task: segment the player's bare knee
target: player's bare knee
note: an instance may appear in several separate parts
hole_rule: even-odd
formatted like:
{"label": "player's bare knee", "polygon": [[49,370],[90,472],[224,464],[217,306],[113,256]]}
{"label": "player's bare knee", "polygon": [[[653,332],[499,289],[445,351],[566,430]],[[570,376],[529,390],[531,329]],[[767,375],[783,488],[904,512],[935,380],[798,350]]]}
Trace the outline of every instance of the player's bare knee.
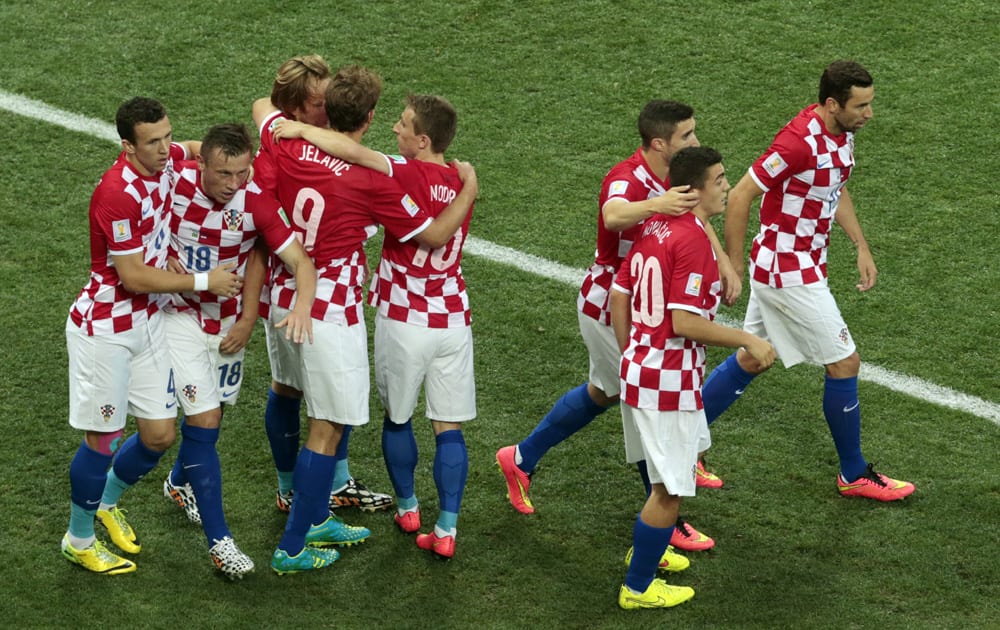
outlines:
{"label": "player's bare knee", "polygon": [[854,352],[849,356],[836,362],[826,366],[826,372],[832,378],[850,378],[858,375],[860,368],[860,357],[858,353]]}
{"label": "player's bare knee", "polygon": [[290,398],[301,399],[303,395],[301,391],[289,386],[283,384],[276,381],[272,381],[271,389],[276,394],[283,397]]}
{"label": "player's bare knee", "polygon": [[612,396],[608,396],[603,390],[588,382],[587,390],[588,394],[593,402],[597,405],[606,408],[610,407],[618,403],[620,398],[618,395]]}
{"label": "player's bare knee", "polygon": [[222,416],[221,407],[206,412],[190,415],[185,418],[185,423],[190,426],[211,429],[219,428]]}
{"label": "player's bare knee", "polygon": [[176,440],[176,431],[175,422],[172,420],[142,421],[136,421],[139,428],[139,438],[143,445],[152,451],[163,452],[170,448]]}

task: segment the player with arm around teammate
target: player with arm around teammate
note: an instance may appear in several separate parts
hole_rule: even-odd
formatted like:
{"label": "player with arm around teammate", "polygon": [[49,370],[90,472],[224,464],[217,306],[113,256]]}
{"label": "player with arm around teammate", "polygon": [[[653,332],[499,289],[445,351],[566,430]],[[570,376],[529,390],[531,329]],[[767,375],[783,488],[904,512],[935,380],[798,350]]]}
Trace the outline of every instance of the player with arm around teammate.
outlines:
{"label": "player with arm around teammate", "polygon": [[646,220],[636,241],[617,273],[611,298],[612,325],[621,351],[620,381],[626,454],[641,452],[646,464],[652,489],[633,527],[633,545],[626,558],[629,568],[617,601],[623,609],[670,607],[685,602],[695,594],[692,588],[671,586],[656,577],[658,564],[672,536],[682,497],[695,495],[698,456],[712,445],[700,393],[705,361],[705,345],[742,347],[764,366],[775,360],[774,350],[767,342],[746,332],[718,325],[713,321],[720,299],[721,284],[714,253],[705,229],[710,217],[724,212],[728,185],[720,153],[705,147],[693,147],[680,150],[670,162],[671,179],[678,185],[689,185],[698,192],[699,202],[690,213],[677,216],[658,215]]}
{"label": "player with arm around teammate", "polygon": [[[273,83],[271,95],[254,101],[252,110],[253,118],[258,130],[266,117],[276,109],[281,111],[285,118],[322,128],[328,127],[329,121],[325,106],[325,92],[331,81],[331,71],[326,61],[320,55],[305,55],[291,58],[281,65]],[[275,465],[278,483],[276,502],[278,509],[288,513],[292,500],[292,477],[300,441],[300,412],[302,392],[273,380],[265,413],[265,426]],[[350,428],[346,427],[338,448],[338,457],[329,504],[331,511],[343,507],[357,507],[365,511],[388,509],[393,503],[391,495],[370,489],[351,473],[348,457]],[[276,195],[273,156],[263,145],[254,160],[254,180],[266,191]],[[270,298],[270,278],[262,293],[260,315],[264,319],[266,336],[269,341],[274,334],[268,317]]]}
{"label": "player with arm around teammate", "polygon": [[[914,485],[876,472],[861,453],[861,415],[858,394],[859,353],[827,283],[827,251],[832,223],[838,223],[856,247],[861,292],[875,285],[877,270],[846,186],[854,165],[854,135],[873,115],[874,84],[869,71],[854,61],[831,62],[820,79],[818,103],[806,107],[776,135],[770,147],[754,163],[732,191],[725,229],[727,250],[741,275],[743,270],[742,255],[752,201],[760,196],[760,230],[753,240],[750,255],[750,294],[743,328],[772,341],[785,368],[804,362],[825,366],[823,410],[841,464],[836,480],[839,493],[882,501],[901,500],[915,491]],[[714,370],[705,384],[704,397],[709,423],[723,413],[765,368],[740,349]]]}
{"label": "player with arm around teammate", "polygon": [[[472,211],[448,243],[437,249],[385,235],[377,276],[372,280],[369,302],[376,307],[375,354],[376,385],[385,411],[382,439],[384,460],[396,493],[397,511],[394,520],[404,533],[417,533],[421,526],[419,504],[415,493],[414,472],[419,458],[411,420],[421,388],[425,391],[426,412],[435,434],[436,447],[433,471],[441,511],[432,532],[416,536],[416,545],[446,559],[454,556],[458,514],[468,472],[468,456],[461,425],[476,416],[471,317],[461,266],[461,255]],[[444,155],[457,130],[457,112],[448,101],[438,96],[410,94],[398,122],[393,127],[400,155],[388,156],[362,146],[341,133],[282,120],[275,127],[275,137],[304,137],[330,154],[381,171],[393,177],[430,215],[437,216],[451,203],[472,204],[477,184],[474,171],[467,164],[447,165]]]}
{"label": "player with arm around teammate", "polygon": [[[682,148],[698,145],[693,108],[685,104],[669,100],[653,100],[645,105],[639,116],[637,126],[642,143],[632,156],[612,168],[603,180],[600,196],[595,260],[583,279],[577,302],[580,332],[589,353],[589,381],[565,393],[528,436],[515,445],[503,447],[496,452],[496,459],[505,479],[509,501],[518,512],[529,514],[535,509],[528,495],[531,477],[536,465],[550,449],[568,439],[619,401],[618,370],[620,355],[610,323],[609,299],[612,282],[622,260],[641,229],[642,221],[658,213],[677,214],[687,212],[697,201],[697,194],[679,186],[670,186],[669,165],[671,157]],[[682,521],[676,529],[673,545],[682,549],[694,551],[712,548],[714,540]],[[634,460],[645,483],[648,488],[644,461]],[[719,245],[719,265],[732,270]],[[739,288],[739,281],[729,283],[730,288]],[[670,558],[664,557],[664,566],[669,566]],[[678,563],[682,559],[671,553]]]}
{"label": "player with arm around teammate", "polygon": [[[120,105],[115,119],[123,150],[113,166],[102,177],[91,198],[89,215],[91,264],[89,280],[70,308],[66,329],[69,364],[69,425],[84,431],[84,438],[70,465],[71,509],[69,528],[60,545],[65,558],[96,573],[117,574],[135,571],[135,563],[112,552],[94,535],[94,516],[103,523],[116,546],[130,554],[138,553],[142,545],[117,504],[123,492],[155,467],[163,453],[174,442],[176,410],[173,379],[160,312],[164,293],[207,289],[216,295],[235,295],[243,283],[228,264],[187,277],[165,270],[169,234],[169,202],[175,176],[174,162],[197,153],[200,142],[172,143],[172,127],[163,105],[153,99],[138,96]],[[137,432],[120,445],[128,414],[135,416]]]}
{"label": "player with arm around teammate", "polygon": [[[257,317],[256,305],[262,278],[255,283],[248,281],[242,295],[220,297],[204,291],[176,293],[165,309],[165,328],[173,364],[175,388],[184,414],[181,425],[182,438],[175,465],[164,481],[164,494],[184,510],[190,520],[202,524],[213,563],[228,577],[236,579],[253,570],[253,561],[236,546],[222,510],[222,478],[217,445],[224,406],[235,405],[242,384],[244,349]],[[242,124],[213,125],[204,136],[197,162],[179,162],[173,197],[170,256],[180,263],[183,272],[194,274],[220,264],[235,263],[237,273],[244,273],[258,237],[294,274],[297,290],[296,307],[275,328],[298,344],[312,336],[310,311],[315,288],[315,269],[276,200],[248,181],[253,153],[252,139]],[[254,273],[264,275],[262,264]],[[252,306],[248,312],[243,309],[244,303]]]}
{"label": "player with arm around teammate", "polygon": [[[277,110],[264,118],[260,142],[276,156],[279,196],[284,206],[292,208],[292,223],[313,260],[318,273],[317,296],[312,309],[315,344],[296,347],[278,340],[272,356],[273,379],[304,392],[309,420],[309,436],[296,461],[294,480],[294,499],[284,534],[272,558],[271,568],[280,574],[323,568],[336,560],[337,553],[324,547],[360,543],[371,534],[366,528],[348,526],[329,512],[327,505],[338,446],[345,425],[358,426],[368,422],[369,372],[366,331],[362,308],[362,284],[366,267],[363,245],[373,224],[381,224],[388,234],[403,242],[413,239],[433,250],[447,244],[464,221],[470,207],[453,205],[436,217],[431,217],[387,175],[330,156],[311,143],[296,139],[274,143],[271,126],[284,117]],[[326,93],[326,107],[331,124],[358,143],[370,125],[381,90],[381,78],[362,67],[341,68]],[[288,307],[288,279],[279,275],[272,292],[272,319]]]}

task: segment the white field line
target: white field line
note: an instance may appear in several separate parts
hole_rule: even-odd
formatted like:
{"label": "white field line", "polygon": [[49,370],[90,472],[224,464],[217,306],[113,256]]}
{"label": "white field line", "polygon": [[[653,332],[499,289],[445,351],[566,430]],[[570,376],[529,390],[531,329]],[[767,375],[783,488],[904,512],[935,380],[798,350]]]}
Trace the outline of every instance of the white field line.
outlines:
{"label": "white field line", "polygon": [[[893,371],[866,363],[861,364],[860,378],[930,403],[972,414],[1000,425],[1000,405],[980,398],[937,385],[919,378]],[[117,143],[119,138],[114,125],[61,110],[42,102],[0,90],[0,108],[22,116],[35,119]],[[469,236],[465,248],[466,253],[571,285],[579,285],[585,270],[576,269],[510,248]],[[730,326],[739,326],[738,322],[720,315],[719,321]]]}

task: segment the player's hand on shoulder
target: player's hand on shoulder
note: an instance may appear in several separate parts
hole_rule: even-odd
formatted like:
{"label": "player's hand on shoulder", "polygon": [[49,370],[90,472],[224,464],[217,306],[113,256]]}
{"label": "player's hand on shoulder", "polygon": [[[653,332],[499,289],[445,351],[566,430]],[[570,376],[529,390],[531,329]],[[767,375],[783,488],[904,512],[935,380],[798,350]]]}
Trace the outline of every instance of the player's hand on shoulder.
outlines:
{"label": "player's hand on shoulder", "polygon": [[276,142],[280,142],[281,139],[302,138],[307,126],[307,125],[301,122],[285,119],[281,119],[276,121],[272,128],[273,137]]}
{"label": "player's hand on shoulder", "polygon": [[464,186],[478,186],[477,177],[474,167],[469,162],[458,160],[454,160],[450,163],[455,167]]}
{"label": "player's hand on shoulder", "polygon": [[223,297],[234,297],[239,293],[242,288],[243,282],[241,277],[232,271],[236,266],[236,262],[231,262],[219,266],[208,272],[208,290],[214,294]]}
{"label": "player's hand on shoulder", "polygon": [[674,216],[679,216],[689,211],[695,207],[699,200],[699,194],[695,191],[691,190],[690,186],[671,187],[664,194],[657,198],[658,202],[657,212]]}

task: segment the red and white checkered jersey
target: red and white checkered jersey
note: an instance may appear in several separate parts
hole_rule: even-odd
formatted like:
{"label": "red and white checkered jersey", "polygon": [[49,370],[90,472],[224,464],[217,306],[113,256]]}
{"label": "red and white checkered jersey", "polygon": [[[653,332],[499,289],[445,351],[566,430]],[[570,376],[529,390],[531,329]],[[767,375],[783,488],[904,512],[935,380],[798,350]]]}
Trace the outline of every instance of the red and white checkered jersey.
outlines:
{"label": "red and white checkered jersey", "polygon": [[655,176],[643,156],[641,147],[632,156],[613,167],[603,180],[599,204],[597,242],[595,261],[583,279],[577,305],[580,312],[606,325],[610,325],[609,303],[611,286],[622,261],[641,231],[641,223],[619,232],[613,231],[605,227],[602,210],[608,201],[619,199],[629,202],[643,201],[663,195],[669,187],[669,180],[661,180]]}
{"label": "red and white checkered jersey", "polygon": [[713,321],[719,304],[721,285],[716,258],[702,222],[692,212],[679,216],[655,215],[644,222],[641,235],[619,270],[613,289],[630,295],[632,324],[629,342],[620,362],[621,400],[632,407],[665,411],[689,411],[703,409],[701,390],[704,376],[705,346],[676,334],[672,326],[672,310],[684,310]]}
{"label": "red and white checkered jersey", "polygon": [[[378,273],[372,279],[368,301],[385,317],[415,325],[433,328],[465,327],[472,323],[465,283],[461,271],[462,249],[472,214],[471,209],[461,227],[446,245],[433,250],[412,240],[403,243],[388,233],[384,239]],[[436,217],[456,198],[463,185],[456,168],[394,155],[387,156],[393,177],[429,215]]]}
{"label": "red and white checkered jersey", "polygon": [[[235,274],[245,274],[246,262],[258,236],[262,236],[271,251],[280,252],[294,241],[294,234],[277,200],[264,194],[253,181],[241,188],[227,204],[220,204],[206,195],[201,186],[200,170],[195,162],[180,162],[176,165],[178,176],[172,202],[170,256],[175,257],[189,273],[206,272],[220,265],[236,262]],[[242,312],[242,294],[232,298],[220,297],[208,291],[174,294],[165,309],[169,311],[188,312],[197,318],[203,331],[209,334],[227,333]]]}
{"label": "red and white checkered jersey", "polygon": [[778,288],[811,284],[825,280],[829,235],[842,190],[850,175],[854,162],[854,133],[848,132],[835,136],[828,132],[813,105],[803,110],[777,134],[771,146],[749,169],[750,176],[765,191],[760,208],[760,231],[753,241],[750,257],[750,275],[754,280]]}
{"label": "red and white checkered jersey", "polygon": [[[397,183],[386,175],[333,157],[302,139],[287,139],[275,144],[271,130],[272,125],[284,116],[277,111],[263,122],[261,132],[261,147],[273,154],[276,166],[278,199],[289,214],[294,229],[312,258],[318,273],[316,296],[312,310],[313,319],[353,326],[362,320],[362,286],[366,265],[363,243],[376,231],[376,224],[384,225],[387,234],[405,242],[425,229],[433,220]],[[272,290],[271,303],[284,308],[293,308],[294,276],[281,264]]]}
{"label": "red and white checkered jersey", "polygon": [[[252,180],[261,190],[265,194],[272,196],[277,200],[276,168],[272,154],[268,151],[264,151],[259,146],[253,162],[253,175]],[[261,290],[259,301],[258,317],[265,320],[269,318],[272,277],[281,263],[273,253],[265,259],[265,278]]]}
{"label": "red and white checkered jersey", "polygon": [[145,264],[159,268],[165,268],[169,235],[169,205],[172,187],[175,179],[174,161],[186,158],[186,151],[182,145],[174,143],[170,148],[170,155],[164,170],[147,177],[135,170],[122,152],[112,167],[103,175],[92,196],[89,211],[91,266],[89,280],[70,308],[70,316],[75,325],[86,331],[88,335],[104,335],[127,331],[143,323],[160,308],[167,298],[157,294],[136,294],[125,289],[114,266],[112,255],[142,253]]}

